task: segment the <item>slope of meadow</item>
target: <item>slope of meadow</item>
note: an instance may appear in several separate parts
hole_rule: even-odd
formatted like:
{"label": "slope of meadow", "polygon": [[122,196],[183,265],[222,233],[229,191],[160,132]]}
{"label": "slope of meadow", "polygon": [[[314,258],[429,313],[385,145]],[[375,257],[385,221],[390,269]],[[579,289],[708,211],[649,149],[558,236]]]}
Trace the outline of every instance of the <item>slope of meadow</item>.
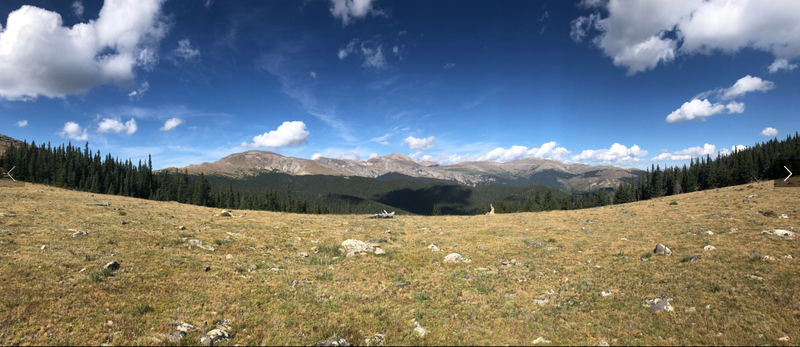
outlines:
{"label": "slope of meadow", "polygon": [[[530,344],[540,336],[554,344],[668,345],[687,344],[795,344],[800,338],[799,259],[797,239],[761,234],[762,230],[794,228],[799,217],[800,190],[775,188],[768,182],[585,210],[460,217],[401,216],[387,220],[364,219],[364,215],[301,215],[251,211],[233,211],[242,217],[222,217],[216,209],[62,190],[41,185],[0,186],[0,345],[85,344],[169,344],[164,335],[176,330],[168,323],[179,320],[198,326],[180,342],[193,344],[219,320],[230,319],[230,344],[311,344],[338,335],[359,346],[375,334],[384,333],[387,345]],[[386,238],[385,255],[366,254],[347,257],[337,251],[343,239],[368,240]],[[651,313],[642,301],[663,296],[672,297],[673,312]],[[456,251],[473,262],[464,264],[444,264],[443,256]],[[673,256],[651,255],[657,242],[672,248]],[[193,238],[216,248],[212,252],[189,244]],[[114,273],[100,271],[111,260],[122,266]],[[413,319],[429,331],[424,337],[414,331]],[[443,251],[434,253],[426,247],[433,242]],[[513,259],[517,265],[503,266],[500,262]],[[713,245],[717,250],[703,251],[705,245]],[[111,206],[87,206],[108,201]],[[79,230],[89,234],[72,237]]]}

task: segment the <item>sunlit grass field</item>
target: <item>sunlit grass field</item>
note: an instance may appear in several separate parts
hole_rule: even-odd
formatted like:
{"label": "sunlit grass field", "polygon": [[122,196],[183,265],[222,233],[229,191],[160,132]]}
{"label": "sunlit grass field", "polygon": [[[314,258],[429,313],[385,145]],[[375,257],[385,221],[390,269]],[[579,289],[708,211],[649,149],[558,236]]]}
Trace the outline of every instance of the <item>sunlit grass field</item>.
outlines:
{"label": "sunlit grass field", "polygon": [[[775,189],[767,182],[584,210],[452,217],[400,216],[390,219],[365,219],[363,215],[305,215],[252,211],[232,211],[236,217],[222,217],[218,209],[78,192],[31,184],[0,187],[0,344],[6,345],[155,345],[170,344],[165,335],[176,330],[169,322],[180,321],[198,326],[178,343],[194,344],[220,320],[231,319],[229,345],[310,345],[337,335],[358,346],[377,334],[384,334],[387,345],[529,345],[540,336],[556,345],[596,345],[604,340],[611,345],[759,344],[790,345],[800,342],[800,270],[797,238],[782,238],[760,232],[776,228],[792,230],[800,217],[800,189]],[[380,239],[385,255],[359,254],[348,258],[338,250],[345,239],[369,241]],[[668,295],[674,312],[651,313],[642,301]],[[443,263],[445,255],[456,252],[473,261],[460,264]],[[658,242],[672,249],[672,256],[651,254]],[[103,271],[103,266],[114,260],[122,266],[116,271]],[[213,252],[190,245],[189,239],[214,247]],[[414,331],[414,319],[429,332],[422,337]],[[429,244],[436,244],[442,251],[430,252]],[[703,251],[705,245],[717,247],[714,251]],[[514,259],[514,265],[502,265],[502,261]],[[108,201],[110,206],[87,206]],[[73,237],[80,230],[89,234]]]}

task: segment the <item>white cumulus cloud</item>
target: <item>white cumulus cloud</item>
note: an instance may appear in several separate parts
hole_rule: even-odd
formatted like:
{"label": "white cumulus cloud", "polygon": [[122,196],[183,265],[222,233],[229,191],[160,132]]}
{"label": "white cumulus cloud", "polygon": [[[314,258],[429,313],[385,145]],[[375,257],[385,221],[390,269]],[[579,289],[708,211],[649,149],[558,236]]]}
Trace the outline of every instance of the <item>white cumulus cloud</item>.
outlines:
{"label": "white cumulus cloud", "polygon": [[776,59],[768,68],[769,72],[771,73],[775,73],[781,70],[786,70],[791,71],[797,68],[799,64],[790,64],[788,60],[786,59]]}
{"label": "white cumulus cloud", "polygon": [[189,61],[194,59],[200,56],[200,52],[198,48],[192,47],[191,43],[189,39],[183,39],[178,42],[178,47],[173,50],[173,54],[184,61]]}
{"label": "white cumulus cloud", "polygon": [[64,138],[79,141],[84,141],[88,140],[88,135],[86,130],[81,128],[80,125],[74,122],[66,122],[59,135]]}
{"label": "white cumulus cloud", "polygon": [[132,118],[128,121],[123,124],[119,118],[104,118],[98,125],[98,132],[103,133],[125,133],[130,136],[138,130],[138,126],[134,118]]}
{"label": "white cumulus cloud", "polygon": [[252,144],[242,143],[242,146],[275,148],[285,146],[297,146],[307,142],[307,137],[311,134],[306,129],[306,125],[301,121],[285,121],[275,130],[270,131],[261,135],[255,136]]}
{"label": "white cumulus cloud", "polygon": [[426,138],[416,138],[412,136],[408,136],[404,141],[410,149],[425,150],[430,149],[434,147],[435,138],[434,136],[430,136]]}
{"label": "white cumulus cloud", "polygon": [[727,148],[717,149],[715,145],[706,143],[701,147],[693,147],[670,153],[671,152],[663,152],[650,160],[655,161],[674,161],[687,160],[695,158],[707,156],[715,157],[719,154],[724,156],[730,154],[730,152]]}
{"label": "white cumulus cloud", "polygon": [[559,147],[556,141],[550,141],[539,147],[528,148],[527,146],[515,145],[508,148],[499,147],[477,157],[476,160],[481,161],[493,161],[504,162],[516,160],[524,158],[531,158],[548,159],[561,161],[565,161],[571,152],[563,147]]}
{"label": "white cumulus cloud", "polygon": [[160,14],[163,0],[108,0],[103,6],[97,19],[67,27],[63,25],[62,17],[58,13],[32,6],[25,5],[9,14],[5,28],[0,27],[0,97],[12,100],[32,100],[40,96],[51,98],[63,98],[68,95],[85,93],[97,85],[112,83],[120,85],[128,84],[134,80],[136,68],[150,69],[157,61],[158,42],[164,37],[168,28]]}
{"label": "white cumulus cloud", "polygon": [[660,63],[670,63],[677,55],[709,54],[713,52],[734,53],[744,49],[752,49],[770,53],[777,59],[792,59],[800,57],[800,2],[793,0],[776,0],[765,3],[759,0],[713,0],[631,1],[611,0],[605,4],[588,0],[585,7],[603,7],[589,16],[582,16],[573,21],[571,35],[575,41],[580,41],[592,31],[599,33],[590,41],[611,58],[616,66],[627,68],[628,75],[653,69]]}
{"label": "white cumulus cloud", "polygon": [[741,151],[745,149],[750,148],[744,145],[734,145],[736,146],[732,146],[731,150],[734,151]]}
{"label": "white cumulus cloud", "polygon": [[22,128],[26,127],[28,125],[28,121],[26,120],[21,120],[16,122],[16,126]]}
{"label": "white cumulus cloud", "polygon": [[685,103],[678,109],[669,114],[666,118],[666,122],[671,123],[686,121],[695,119],[704,120],[708,117],[725,112],[729,114],[734,113],[740,113],[744,112],[744,103],[731,102],[727,104],[717,103],[713,104],[706,99],[701,100],[697,99],[694,99]]}
{"label": "white cumulus cloud", "polygon": [[146,81],[141,84],[139,88],[130,92],[128,96],[130,100],[140,100],[143,96],[149,89],[149,83]]}
{"label": "white cumulus cloud", "polygon": [[373,8],[373,0],[331,0],[331,4],[330,11],[334,17],[342,20],[342,25],[345,26],[351,23],[355,20],[365,18],[368,14],[377,15],[384,15],[384,12]]}
{"label": "white cumulus cloud", "polygon": [[84,11],[84,7],[82,2],[80,1],[74,1],[71,6],[73,11],[73,13],[76,17],[81,18],[82,18]]}
{"label": "white cumulus cloud", "polygon": [[643,160],[642,158],[647,155],[648,151],[642,149],[636,144],[629,148],[619,143],[614,143],[609,149],[589,150],[584,150],[579,154],[571,157],[571,161],[592,164],[597,163],[599,164],[621,166],[629,166],[635,163]]}
{"label": "white cumulus cloud", "polygon": [[764,80],[758,77],[753,77],[748,75],[738,80],[733,86],[722,91],[722,98],[726,100],[734,99],[744,95],[749,92],[758,91],[765,92],[775,88],[775,84],[773,82]]}
{"label": "white cumulus cloud", "polygon": [[760,135],[770,137],[774,137],[778,134],[778,130],[772,127],[766,127],[765,130],[764,128],[760,134]]}
{"label": "white cumulus cloud", "polygon": [[176,117],[175,117],[168,119],[164,124],[159,130],[162,131],[170,131],[176,128],[185,122],[184,120]]}

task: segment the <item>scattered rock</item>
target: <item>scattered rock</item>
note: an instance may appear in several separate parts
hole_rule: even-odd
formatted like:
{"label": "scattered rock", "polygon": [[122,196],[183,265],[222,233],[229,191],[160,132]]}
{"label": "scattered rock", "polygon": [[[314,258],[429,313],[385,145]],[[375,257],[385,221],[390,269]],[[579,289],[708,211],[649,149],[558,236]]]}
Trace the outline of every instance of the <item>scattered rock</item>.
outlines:
{"label": "scattered rock", "polygon": [[685,312],[690,313],[696,312],[696,308],[695,307],[691,307],[686,309],[685,308]]}
{"label": "scattered rock", "polygon": [[751,195],[747,195],[746,198],[753,198],[759,196],[756,194],[749,194]]}
{"label": "scattered rock", "polygon": [[550,342],[552,341],[548,340],[542,336],[541,336],[536,339],[532,341],[532,344],[548,343],[552,343]]}
{"label": "scattered rock", "polygon": [[227,217],[233,217],[233,215],[231,210],[222,210],[220,214],[220,216]]}
{"label": "scattered rock", "polygon": [[350,343],[343,338],[339,337],[334,337],[336,338],[327,339],[319,342],[313,345],[314,346],[327,346],[325,347],[334,346],[351,346]]}
{"label": "scattered rock", "polygon": [[671,250],[662,244],[658,243],[653,252],[656,254],[664,254],[668,256],[671,256],[672,252]]}
{"label": "scattered rock", "polygon": [[186,228],[186,227],[182,225],[177,227],[179,228],[177,229],[181,230],[185,230]]}
{"label": "scattered rock", "polygon": [[774,259],[773,257],[769,255],[765,255],[762,259],[764,261],[773,261]]}
{"label": "scattered rock", "polygon": [[444,257],[443,263],[469,263],[472,261],[469,259],[464,257],[458,253],[451,253]]}
{"label": "scattered rock", "polygon": [[535,299],[534,301],[535,305],[539,306],[543,306],[547,304],[550,301],[548,300]]}
{"label": "scattered rock", "polygon": [[791,254],[787,254],[783,256],[783,258],[791,260],[792,258],[793,260],[793,256]]}
{"label": "scattered rock", "polygon": [[245,237],[246,235],[240,233],[230,232],[226,232],[227,235],[237,237]]}
{"label": "scattered rock", "polygon": [[189,332],[195,330],[196,328],[195,326],[184,322],[178,321],[174,321],[169,323],[170,326],[174,326],[179,331],[185,332]]}
{"label": "scattered rock", "polygon": [[428,247],[429,250],[435,252],[436,252],[440,251],[439,247],[434,244],[430,244]]}
{"label": "scattered rock", "polygon": [[711,245],[707,245],[703,248],[705,252],[706,251],[711,251],[716,250],[716,247],[715,247]]}
{"label": "scattered rock", "polygon": [[209,245],[203,245],[201,241],[194,239],[192,239],[188,241],[191,246],[193,246],[206,250],[210,251],[214,251],[215,249],[213,246]]}
{"label": "scattered rock", "polygon": [[395,284],[394,285],[401,287],[407,286],[411,283],[407,281],[397,281],[393,283]]}
{"label": "scattered rock", "polygon": [[753,216],[756,217],[761,217],[765,216],[763,214],[759,212],[757,212],[753,213]]}
{"label": "scattered rock", "polygon": [[87,268],[85,267],[80,270],[77,272],[81,273],[85,272]]}
{"label": "scattered rock", "polygon": [[643,305],[650,308],[651,313],[662,312],[671,312],[675,310],[669,302],[672,299],[663,295],[662,297],[653,299],[648,299],[643,301]]}
{"label": "scattered rock", "polygon": [[772,230],[768,230],[762,231],[761,235],[762,234],[770,234],[775,235],[781,237],[794,237],[795,233],[791,231],[780,229],[776,229]]}
{"label": "scattered rock", "polygon": [[413,322],[414,330],[418,335],[418,336],[423,337],[428,333],[427,329],[420,325],[418,321],[417,321],[415,317],[412,321]]}
{"label": "scattered rock", "polygon": [[612,295],[613,293],[610,291],[602,291],[601,293],[600,291],[600,296],[603,297],[607,297]]}
{"label": "scattered rock", "polygon": [[227,254],[226,256],[226,260],[230,260],[233,259],[233,255],[231,254]]}
{"label": "scattered rock", "polygon": [[342,246],[347,253],[354,252],[374,252],[375,248],[362,241],[353,239],[349,239],[342,242]]}
{"label": "scattered rock", "polygon": [[215,328],[208,332],[200,338],[200,343],[207,346],[212,346],[219,342],[226,342],[231,337],[226,331],[221,329]]}
{"label": "scattered rock", "polygon": [[16,217],[16,215],[14,214],[7,213],[4,213],[0,214],[1,215],[4,217]]}
{"label": "scattered rock", "polygon": [[387,253],[381,248],[379,247],[377,248],[375,248],[374,254],[378,255],[382,255]]}
{"label": "scattered rock", "polygon": [[709,230],[706,230],[702,233],[705,235],[711,236],[714,235],[713,231]]}
{"label": "scattered rock", "polygon": [[300,252],[299,251],[298,256],[303,257],[309,257],[309,254],[306,252]]}
{"label": "scattered rock", "polygon": [[120,264],[119,263],[115,261],[111,261],[104,266],[104,269],[108,269],[112,271],[115,271],[119,269],[120,268]]}
{"label": "scattered rock", "polygon": [[780,338],[777,340],[783,342],[788,342],[790,339],[788,335],[785,336]]}
{"label": "scattered rock", "polygon": [[166,337],[167,341],[174,343],[178,343],[182,338],[186,336],[186,332],[178,330],[171,333],[166,334]]}
{"label": "scattered rock", "polygon": [[783,214],[779,216],[778,219],[786,219],[790,218],[785,214]]}
{"label": "scattered rock", "polygon": [[[388,243],[388,239],[384,238],[379,238],[381,239],[373,239],[368,242],[372,243]],[[378,335],[380,335],[379,333]]]}
{"label": "scattered rock", "polygon": [[89,234],[85,231],[77,231],[70,236],[74,238],[84,235],[86,235]]}
{"label": "scattered rock", "polygon": [[598,344],[598,346],[610,346],[608,342],[605,340],[601,340]]}
{"label": "scattered rock", "polygon": [[385,341],[385,335],[383,334],[376,334],[370,338],[365,340],[365,344],[368,346],[382,346]]}
{"label": "scattered rock", "polygon": [[45,250],[47,246],[46,245],[42,245],[40,248],[41,250]]}
{"label": "scattered rock", "polygon": [[730,231],[730,233],[737,233],[738,231],[738,229],[736,228],[731,228]]}
{"label": "scattered rock", "polygon": [[765,278],[755,275],[748,275],[748,278],[759,281],[763,281],[764,279]]}

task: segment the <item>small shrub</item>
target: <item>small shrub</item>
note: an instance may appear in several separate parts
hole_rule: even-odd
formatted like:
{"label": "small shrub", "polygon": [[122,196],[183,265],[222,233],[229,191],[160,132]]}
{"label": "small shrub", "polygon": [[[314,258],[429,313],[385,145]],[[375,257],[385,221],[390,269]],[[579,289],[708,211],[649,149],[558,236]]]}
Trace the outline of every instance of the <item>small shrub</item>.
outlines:
{"label": "small shrub", "polygon": [[670,205],[677,205],[679,204],[675,201],[673,201],[668,204]]}
{"label": "small shrub", "polygon": [[653,256],[653,253],[648,251],[649,252],[645,252],[642,256],[643,259],[648,259]]}
{"label": "small shrub", "polygon": [[121,216],[126,216],[127,214],[127,212],[123,211],[118,211],[118,215]]}
{"label": "small shrub", "polygon": [[688,256],[686,256],[681,259],[681,262],[684,263],[692,261],[696,256],[690,255]]}
{"label": "small shrub", "polygon": [[710,286],[710,290],[712,293],[716,293],[720,291],[721,291],[722,287],[717,284],[711,284]]}
{"label": "small shrub", "polygon": [[143,315],[147,313],[155,311],[154,310],[154,308],[148,304],[140,304],[135,307],[136,311],[139,315]]}
{"label": "small shrub", "polygon": [[113,275],[113,270],[107,268],[103,268],[103,269],[97,272],[92,273],[90,276],[91,280],[95,282],[102,282],[107,278]]}
{"label": "small shrub", "polygon": [[551,238],[546,241],[549,243],[555,243],[556,241],[556,239],[552,238]]}
{"label": "small shrub", "polygon": [[421,302],[424,301],[429,300],[430,296],[428,293],[424,292],[415,292],[413,296],[414,299]]}

